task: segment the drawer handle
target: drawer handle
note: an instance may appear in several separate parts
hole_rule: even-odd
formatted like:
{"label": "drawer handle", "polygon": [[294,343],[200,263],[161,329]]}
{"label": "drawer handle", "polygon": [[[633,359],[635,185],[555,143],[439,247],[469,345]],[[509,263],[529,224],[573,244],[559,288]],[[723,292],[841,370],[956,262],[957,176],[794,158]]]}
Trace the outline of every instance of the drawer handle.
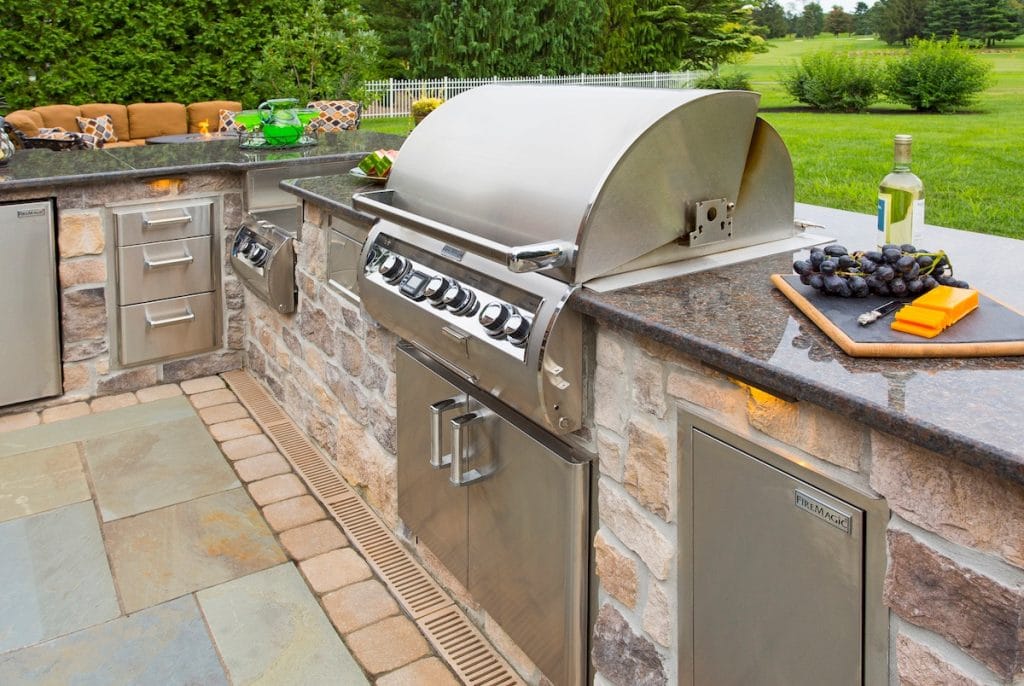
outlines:
{"label": "drawer handle", "polygon": [[144,259],[144,265],[146,269],[155,269],[179,265],[186,265],[192,263],[194,260],[194,256],[186,252],[183,256],[179,257],[159,260],[150,260],[148,257]]}
{"label": "drawer handle", "polygon": [[146,319],[147,328],[156,328],[178,324],[190,322],[195,319],[195,315],[190,307],[186,307],[185,314],[163,319],[151,319],[147,312]]}
{"label": "drawer handle", "polygon": [[186,212],[183,216],[173,217],[168,217],[156,219],[150,219],[144,215],[142,222],[142,226],[144,229],[169,225],[174,224],[186,224],[192,221],[192,216]]}

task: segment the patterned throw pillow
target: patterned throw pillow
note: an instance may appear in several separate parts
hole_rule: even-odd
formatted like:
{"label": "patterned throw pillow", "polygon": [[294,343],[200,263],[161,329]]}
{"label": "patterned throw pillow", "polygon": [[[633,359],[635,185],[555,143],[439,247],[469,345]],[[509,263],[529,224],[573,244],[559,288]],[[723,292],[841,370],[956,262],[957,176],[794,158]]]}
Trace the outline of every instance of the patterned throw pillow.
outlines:
{"label": "patterned throw pillow", "polygon": [[81,117],[76,117],[77,124],[82,134],[92,136],[104,143],[117,142],[117,138],[114,131],[113,121],[109,115],[101,115],[95,118]]}
{"label": "patterned throw pillow", "polygon": [[91,134],[83,134],[70,132],[61,127],[40,127],[36,137],[44,139],[68,141],[79,141],[82,148],[88,149],[99,148],[103,146],[104,142],[96,136]]}
{"label": "patterned throw pillow", "polygon": [[357,102],[344,100],[326,100],[324,101],[312,101],[307,104],[307,109],[316,109],[320,111],[318,117],[311,122],[309,127],[312,132],[337,132],[358,129],[361,117],[361,104]]}
{"label": "patterned throw pillow", "polygon": [[235,116],[237,112],[223,109],[219,111],[219,121],[218,132],[227,133],[241,133],[246,131],[246,125],[235,122]]}

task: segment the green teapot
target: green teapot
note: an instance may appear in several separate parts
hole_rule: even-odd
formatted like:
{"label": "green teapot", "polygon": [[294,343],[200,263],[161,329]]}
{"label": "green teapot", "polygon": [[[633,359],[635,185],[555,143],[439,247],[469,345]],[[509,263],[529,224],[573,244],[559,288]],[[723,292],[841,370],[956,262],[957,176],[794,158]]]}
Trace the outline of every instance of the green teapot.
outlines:
{"label": "green teapot", "polygon": [[260,104],[257,109],[262,127],[263,136],[268,145],[290,145],[298,142],[302,134],[304,126],[298,115],[297,108],[298,100],[293,98],[282,98],[268,100]]}

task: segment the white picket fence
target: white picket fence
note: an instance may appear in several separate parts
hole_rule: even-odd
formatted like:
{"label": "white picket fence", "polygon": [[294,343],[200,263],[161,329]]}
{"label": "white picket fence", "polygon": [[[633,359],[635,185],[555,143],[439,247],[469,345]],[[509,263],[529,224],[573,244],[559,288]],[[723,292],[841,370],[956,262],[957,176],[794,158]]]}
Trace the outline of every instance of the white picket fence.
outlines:
{"label": "white picket fence", "polygon": [[394,79],[369,81],[365,84],[370,102],[364,106],[362,116],[367,118],[409,116],[412,102],[423,97],[436,97],[446,100],[466,90],[490,83],[506,83],[609,86],[659,88],[691,88],[705,72],[686,71],[681,72],[592,75],[585,74],[561,76],[466,78],[446,78],[415,80],[398,80]]}

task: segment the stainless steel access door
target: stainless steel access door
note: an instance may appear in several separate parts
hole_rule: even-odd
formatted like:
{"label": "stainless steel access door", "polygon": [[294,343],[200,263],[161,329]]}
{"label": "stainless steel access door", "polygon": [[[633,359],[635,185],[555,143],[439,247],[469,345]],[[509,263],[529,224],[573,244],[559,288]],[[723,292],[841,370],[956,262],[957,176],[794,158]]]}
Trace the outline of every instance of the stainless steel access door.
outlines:
{"label": "stainless steel access door", "polygon": [[[468,587],[467,542],[467,489],[452,487],[449,483],[449,469],[435,468],[430,464],[431,421],[430,406],[442,400],[453,399],[458,403],[466,403],[469,395],[431,371],[415,358],[423,353],[400,347],[396,356],[398,445],[398,515],[418,538],[445,566],[461,584]],[[445,425],[453,416],[466,412],[465,405],[457,407],[452,405],[439,418]],[[451,451],[450,431],[442,431],[441,455],[447,455]]]}
{"label": "stainless steel access door", "polygon": [[864,524],[863,511],[831,496],[695,428],[692,432],[693,484],[693,685],[698,686],[859,686],[862,682],[864,556]]}
{"label": "stainless steel access door", "polygon": [[0,205],[0,233],[3,237],[4,262],[0,275],[0,406],[62,394],[62,380],[54,224],[54,204],[47,200]]}
{"label": "stainless steel access door", "polygon": [[[398,506],[400,518],[467,588],[471,595],[557,686],[578,686],[587,680],[590,456],[580,456],[493,398],[476,389],[416,349],[402,343],[397,353],[398,397]],[[441,420],[440,455],[453,453],[453,421],[471,411],[479,418],[464,426],[465,484],[454,485],[451,464],[436,468],[431,464],[431,422]]]}

